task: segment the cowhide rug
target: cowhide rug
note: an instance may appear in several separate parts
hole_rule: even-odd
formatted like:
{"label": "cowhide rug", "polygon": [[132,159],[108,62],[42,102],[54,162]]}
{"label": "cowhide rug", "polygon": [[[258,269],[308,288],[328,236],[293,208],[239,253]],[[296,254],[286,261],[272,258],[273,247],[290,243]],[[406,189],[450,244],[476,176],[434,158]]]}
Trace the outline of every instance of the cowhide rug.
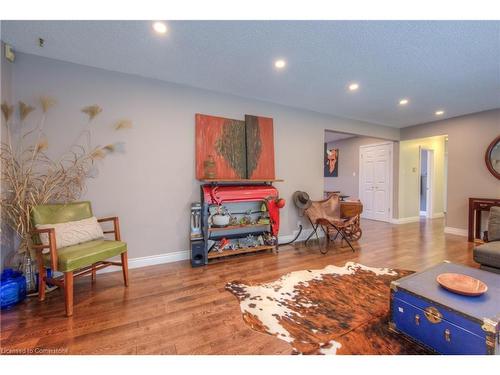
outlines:
{"label": "cowhide rug", "polygon": [[348,261],[344,267],[328,266],[320,270],[305,270],[288,273],[274,282],[252,285],[237,281],[229,282],[225,287],[239,299],[244,321],[254,330],[272,335],[291,344],[294,354],[425,354],[426,350],[388,330],[388,319],[391,281],[413,273],[409,271],[381,268],[372,268]]}

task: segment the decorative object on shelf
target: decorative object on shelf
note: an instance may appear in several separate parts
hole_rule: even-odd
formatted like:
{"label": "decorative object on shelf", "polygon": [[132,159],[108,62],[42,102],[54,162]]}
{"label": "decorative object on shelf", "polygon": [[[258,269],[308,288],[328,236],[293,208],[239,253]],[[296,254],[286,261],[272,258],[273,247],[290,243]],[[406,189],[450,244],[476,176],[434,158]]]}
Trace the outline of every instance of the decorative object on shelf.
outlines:
{"label": "decorative object on shelf", "polygon": [[268,217],[262,216],[258,219],[257,224],[264,224],[262,225],[270,224],[270,218]]}
{"label": "decorative object on shelf", "polygon": [[257,238],[257,245],[260,246],[264,246],[265,244],[264,240],[263,235],[259,235]]}
{"label": "decorative object on shelf", "polygon": [[[87,178],[96,177],[98,162],[109,154],[123,150],[122,143],[111,143],[104,146],[96,146],[92,144],[92,130],[95,118],[103,109],[97,105],[88,106],[82,109],[88,120],[72,144],[67,148],[67,152],[53,158],[46,153],[50,145],[45,133],[47,114],[56,103],[54,99],[47,97],[40,97],[37,106],[19,102],[18,107],[18,116],[15,116],[14,106],[3,101],[1,108],[5,124],[5,137],[2,137],[1,150],[2,169],[1,174],[2,186],[1,200],[2,214],[7,225],[11,227],[20,238],[19,252],[23,253],[31,248],[31,225],[30,214],[33,206],[50,202],[69,202],[77,200],[86,187]],[[34,115],[37,109],[41,114],[35,119]]]}
{"label": "decorative object on shelf", "polygon": [[276,245],[277,243],[277,237],[273,235],[270,233],[264,233],[263,236],[263,240],[265,245]]}
{"label": "decorative object on shelf", "polygon": [[230,222],[231,216],[228,211],[224,206],[217,206],[216,211],[216,213],[211,216],[211,221],[213,226],[218,227],[224,227],[228,226]]}
{"label": "decorative object on shelf", "polygon": [[274,160],[273,119],[268,118],[246,115],[244,121],[200,114],[196,114],[195,118],[196,126],[196,179],[215,179],[236,180],[240,179],[275,180]]}
{"label": "decorative object on shelf", "polygon": [[279,198],[275,200],[276,205],[279,209],[284,208],[286,203],[285,199],[281,198]]}
{"label": "decorative object on shelf", "polygon": [[479,296],[485,293],[488,289],[487,285],[482,281],[472,277],[464,274],[454,273],[442,273],[437,276],[436,281],[444,288],[454,293],[463,295],[468,296]]}
{"label": "decorative object on shelf", "polygon": [[246,236],[243,241],[244,246],[242,247],[254,247],[258,246],[258,242],[256,238],[251,234],[250,234]]}
{"label": "decorative object on shelf", "polygon": [[205,178],[209,179],[213,179],[216,178],[216,165],[214,160],[213,155],[208,155],[207,159],[203,162],[204,170],[204,174]]}
{"label": "decorative object on shelf", "polygon": [[339,149],[335,148],[329,149],[326,142],[324,143],[324,177],[338,177],[338,163]]}
{"label": "decorative object on shelf", "polygon": [[500,179],[500,135],[489,145],[485,154],[485,162],[488,169],[492,175],[499,179]]}
{"label": "decorative object on shelf", "polygon": [[195,202],[191,204],[190,232],[190,236],[192,240],[201,238],[202,236],[201,221],[201,206],[200,202]]}
{"label": "decorative object on shelf", "polygon": [[222,253],[224,249],[230,245],[230,241],[228,239],[224,238],[223,237],[220,241],[215,244],[214,249],[216,251],[220,253]]}
{"label": "decorative object on shelf", "polygon": [[251,215],[252,211],[251,210],[247,210],[245,213],[245,215],[240,218],[240,225],[248,225],[252,224],[252,219]]}

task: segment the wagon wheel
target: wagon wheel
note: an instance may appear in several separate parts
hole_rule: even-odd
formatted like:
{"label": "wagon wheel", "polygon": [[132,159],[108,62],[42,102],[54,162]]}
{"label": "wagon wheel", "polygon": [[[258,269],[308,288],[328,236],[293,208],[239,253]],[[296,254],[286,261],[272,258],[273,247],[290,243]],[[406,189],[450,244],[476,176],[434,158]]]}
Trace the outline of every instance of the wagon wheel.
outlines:
{"label": "wagon wheel", "polygon": [[351,225],[350,225],[344,229],[344,233],[349,240],[352,241],[356,241],[360,239],[362,235],[362,231],[360,227],[358,225],[354,224],[353,224]]}

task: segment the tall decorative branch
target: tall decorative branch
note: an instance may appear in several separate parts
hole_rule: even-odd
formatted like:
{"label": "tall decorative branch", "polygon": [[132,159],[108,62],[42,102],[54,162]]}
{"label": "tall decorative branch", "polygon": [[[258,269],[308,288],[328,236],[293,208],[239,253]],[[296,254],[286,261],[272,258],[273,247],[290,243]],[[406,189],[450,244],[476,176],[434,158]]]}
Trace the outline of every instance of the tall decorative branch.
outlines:
{"label": "tall decorative branch", "polygon": [[[82,112],[88,115],[89,122],[87,127],[70,146],[68,151],[64,153],[57,159],[50,158],[46,152],[49,147],[49,143],[44,133],[44,127],[47,113],[55,104],[55,100],[44,96],[40,100],[41,116],[32,129],[25,130],[26,120],[37,108],[20,101],[18,105],[19,115],[19,123],[14,121],[14,107],[5,102],[1,106],[2,115],[5,121],[6,140],[2,140],[0,156],[2,164],[1,176],[2,180],[2,188],[0,199],[2,214],[6,222],[17,234],[21,241],[19,252],[25,252],[31,248],[31,211],[34,206],[49,203],[66,203],[78,199],[85,190],[87,178],[92,177],[97,161],[101,160],[111,153],[123,148],[121,143],[110,144],[105,146],[92,146],[90,124],[102,111],[101,107],[94,105],[83,108]],[[88,137],[86,144],[82,144],[81,139],[84,134]],[[118,130],[131,127],[130,123],[127,119],[127,127],[114,127]]]}

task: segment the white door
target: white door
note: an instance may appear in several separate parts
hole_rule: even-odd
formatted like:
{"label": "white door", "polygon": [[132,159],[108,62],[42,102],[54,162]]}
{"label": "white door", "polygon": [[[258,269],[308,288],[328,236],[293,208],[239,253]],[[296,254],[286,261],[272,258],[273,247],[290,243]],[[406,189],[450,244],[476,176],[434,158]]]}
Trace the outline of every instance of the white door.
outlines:
{"label": "white door", "polygon": [[391,180],[392,170],[392,143],[385,143],[385,144],[365,146],[360,146],[360,198],[363,205],[363,217],[369,219],[385,221],[390,221],[391,215],[390,209],[391,207],[391,196],[392,184]]}

